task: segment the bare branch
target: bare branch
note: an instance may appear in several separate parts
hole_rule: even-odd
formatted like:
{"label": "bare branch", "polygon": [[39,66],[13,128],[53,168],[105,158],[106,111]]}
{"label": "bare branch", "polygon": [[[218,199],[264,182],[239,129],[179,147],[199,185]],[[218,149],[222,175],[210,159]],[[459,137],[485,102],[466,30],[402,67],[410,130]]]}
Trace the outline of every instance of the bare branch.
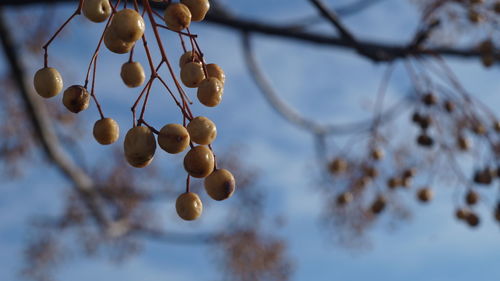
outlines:
{"label": "bare branch", "polygon": [[324,4],[321,0],[310,0],[311,3],[316,7],[323,17],[329,21],[337,30],[343,39],[344,39],[350,42],[353,46],[357,46],[357,44],[356,40],[354,36],[343,24],[334,12],[329,10]]}
{"label": "bare branch", "polygon": [[[303,116],[287,105],[279,96],[259,66],[255,57],[250,38],[249,33],[243,33],[242,44],[245,56],[246,64],[252,77],[259,88],[264,97],[276,112],[292,124],[317,136],[350,134],[358,132],[368,131],[372,129],[374,125],[372,118],[365,120],[351,123],[341,124],[321,124],[312,119]],[[380,121],[393,119],[406,109],[405,104],[409,101],[405,98],[387,109],[388,110],[378,116]]]}
{"label": "bare branch", "polygon": [[17,52],[17,47],[7,25],[2,9],[0,7],[0,38],[4,54],[10,67],[11,74],[19,90],[20,97],[25,107],[25,111],[28,115],[31,124],[36,135],[35,139],[39,141],[47,157],[59,170],[67,179],[71,181],[90,211],[93,217],[101,228],[106,228],[109,222],[102,210],[101,204],[99,197],[94,188],[93,180],[78,166],[74,162],[66,152],[61,144],[48,115],[46,107],[38,96],[33,91],[26,79],[25,72],[22,65],[21,60]]}
{"label": "bare branch", "polygon": [[[475,47],[465,48],[453,48],[441,47],[425,49],[423,48],[414,48],[412,42],[401,44],[390,44],[381,42],[357,39],[357,48],[353,47],[352,42],[343,38],[339,37],[325,35],[313,32],[307,32],[289,28],[289,26],[272,24],[265,22],[251,20],[233,16],[228,11],[217,9],[212,9],[206,17],[207,22],[223,26],[230,29],[243,32],[258,33],[288,39],[296,40],[305,42],[348,49],[363,50],[362,56],[375,62],[387,62],[407,58],[413,56],[431,56],[438,55],[468,58],[480,58],[481,54]],[[69,3],[75,3],[75,0],[26,0],[22,1],[14,0],[0,0],[0,6],[20,6],[32,4]],[[154,2],[150,5],[160,10],[164,8],[165,4]]]}

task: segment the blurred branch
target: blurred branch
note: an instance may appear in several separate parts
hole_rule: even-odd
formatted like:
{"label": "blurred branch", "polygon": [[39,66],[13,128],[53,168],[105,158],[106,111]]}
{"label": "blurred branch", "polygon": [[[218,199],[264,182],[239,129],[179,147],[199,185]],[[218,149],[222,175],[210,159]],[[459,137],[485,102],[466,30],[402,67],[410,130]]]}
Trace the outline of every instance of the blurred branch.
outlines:
{"label": "blurred branch", "polygon": [[[438,55],[468,58],[480,58],[480,53],[475,47],[467,48],[452,48],[440,47],[424,49],[425,48],[414,48],[412,42],[401,44],[391,44],[382,42],[357,39],[357,48],[353,47],[352,42],[344,38],[335,36],[330,36],[315,32],[308,32],[289,28],[289,26],[272,24],[267,22],[246,19],[233,15],[220,5],[214,5],[214,9],[210,11],[206,18],[207,22],[219,25],[237,31],[253,33],[258,33],[282,38],[348,49],[364,50],[360,54],[366,58],[374,62],[383,62],[392,61],[418,55],[423,56],[431,56]],[[71,3],[76,4],[76,0],[0,0],[0,6],[23,6],[33,4],[42,4]],[[151,5],[158,9],[165,8],[164,4],[155,2]]]}
{"label": "blurred branch", "polygon": [[343,39],[349,42],[356,48],[357,44],[355,37],[348,30],[343,24],[334,12],[328,9],[321,0],[309,0],[318,10],[322,16],[323,17],[327,20],[336,28],[340,35]]}
{"label": "blurred branch", "polygon": [[[264,97],[276,112],[292,124],[317,136],[348,134],[371,130],[374,124],[372,118],[356,122],[336,125],[334,124],[319,124],[314,120],[303,116],[287,105],[279,96],[279,95],[272,86],[269,80],[263,72],[258,64],[254,54],[249,33],[243,33],[242,45],[244,52],[246,64],[252,77],[264,96]],[[380,121],[393,119],[400,113],[404,111],[407,98],[404,98],[402,101],[398,102],[383,113],[379,115]]]}
{"label": "blurred branch", "polygon": [[66,152],[61,144],[52,124],[46,108],[39,97],[33,92],[32,88],[27,81],[20,57],[17,52],[19,49],[14,40],[5,19],[4,12],[0,7],[0,38],[4,54],[10,68],[11,76],[14,80],[18,88],[20,97],[25,107],[25,111],[34,130],[36,136],[35,139],[39,141],[47,157],[73,185],[81,197],[99,226],[104,229],[108,226],[109,222],[103,211],[99,197],[94,188],[93,180],[78,166],[74,162]]}

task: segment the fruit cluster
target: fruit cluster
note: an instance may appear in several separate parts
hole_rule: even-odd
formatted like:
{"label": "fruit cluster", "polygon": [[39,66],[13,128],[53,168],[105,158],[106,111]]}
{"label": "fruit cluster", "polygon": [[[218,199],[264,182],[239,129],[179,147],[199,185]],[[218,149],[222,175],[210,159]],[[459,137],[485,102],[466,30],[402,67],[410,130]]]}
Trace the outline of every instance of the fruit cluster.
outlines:
{"label": "fruit cluster", "polygon": [[[151,8],[149,0],[133,1],[134,8],[127,8],[127,1],[123,4],[123,9],[119,9],[120,0],[116,1],[114,6],[111,0],[80,0],[76,11],[56,32],[43,48],[45,52],[44,57],[44,67],[36,72],[34,79],[35,90],[41,97],[52,98],[63,90],[63,80],[60,73],[54,68],[48,66],[48,47],[61,31],[74,17],[83,13],[86,18],[93,22],[107,22],[89,66],[84,85],[72,85],[65,90],[63,96],[63,104],[71,112],[78,113],[88,108],[91,98],[95,102],[101,118],[94,124],[93,135],[99,144],[108,145],[117,141],[119,137],[119,127],[116,121],[105,116],[94,92],[96,66],[100,48],[103,42],[107,49],[116,54],[129,54],[129,60],[122,65],[120,76],[127,87],[135,88],[144,84],[146,77],[144,69],[140,63],[133,60],[134,49],[141,39],[148,59],[151,75],[132,108],[134,125],[127,133],[124,140],[124,154],[127,161],[132,167],[141,168],[148,166],[153,160],[157,145],[163,150],[171,154],[180,153],[190,147],[184,158],[184,167],[187,173],[186,192],[180,195],[176,202],[177,213],[183,220],[195,220],[202,214],[202,203],[198,195],[190,190],[190,177],[205,179],[204,184],[207,194],[215,200],[220,201],[231,197],[235,189],[235,179],[228,170],[217,168],[216,159],[211,146],[217,135],[216,125],[207,117],[193,115],[189,106],[192,102],[184,91],[165,52],[159,32],[160,28],[177,33],[184,52],[179,61],[181,83],[188,88],[197,88],[197,97],[200,103],[208,107],[215,107],[221,103],[225,79],[224,71],[217,64],[206,64],[203,53],[196,41],[197,35],[191,34],[189,28],[191,21],[202,21],[210,7],[209,0],[181,0],[178,4],[171,1],[154,1],[164,2],[166,6],[163,16]],[[143,119],[152,84],[157,79],[170,95],[182,114],[182,124],[167,124],[158,131]],[[139,3],[143,8],[142,15],[146,15],[162,57],[160,63],[155,66],[146,39],[145,33],[147,24],[140,12]],[[177,90],[176,96],[158,72],[165,64]],[[143,104],[139,118],[136,118],[136,109],[143,99]],[[183,38],[188,38],[192,49],[187,49]],[[88,81],[92,71],[92,82],[89,93]],[[157,23],[155,17],[166,24]]]}

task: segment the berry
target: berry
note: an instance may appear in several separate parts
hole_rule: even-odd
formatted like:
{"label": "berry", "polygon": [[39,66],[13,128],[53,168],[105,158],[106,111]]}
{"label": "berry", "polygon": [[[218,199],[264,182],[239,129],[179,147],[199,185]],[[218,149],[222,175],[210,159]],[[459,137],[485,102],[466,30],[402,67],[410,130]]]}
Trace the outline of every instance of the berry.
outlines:
{"label": "berry", "polygon": [[473,23],[478,23],[484,20],[483,14],[482,16],[479,12],[478,12],[472,9],[470,11],[469,9],[468,15],[469,21],[471,21]]}
{"label": "berry", "polygon": [[345,172],[347,169],[348,164],[347,163],[344,159],[340,158],[336,158],[330,163],[329,168],[329,169],[332,174],[337,174]]}
{"label": "berry", "polygon": [[402,180],[399,178],[398,178],[392,177],[394,178],[389,178],[387,181],[387,185],[390,189],[394,189],[397,188],[397,187],[402,185]]}
{"label": "berry", "polygon": [[141,168],[145,167],[150,164],[153,159],[156,148],[156,141],[154,136],[152,132],[149,128],[142,126],[138,126],[130,129],[127,133],[125,137],[124,144],[124,152],[128,163],[132,166],[137,168]]}
{"label": "berry", "polygon": [[487,168],[483,170],[479,170],[475,172],[474,177],[473,179],[475,183],[485,185],[489,185],[492,183],[493,179],[493,171]]}
{"label": "berry", "polygon": [[205,178],[204,183],[205,189],[207,193],[211,198],[215,200],[220,201],[227,199],[232,196],[234,192],[236,183],[234,177],[228,170],[224,169],[219,169],[221,170],[216,170],[212,172],[209,176]]}
{"label": "berry", "polygon": [[386,205],[386,199],[382,196],[378,196],[371,206],[370,209],[373,214],[379,214],[385,209]]}
{"label": "berry", "polygon": [[494,12],[498,14],[500,14],[500,1],[498,1],[494,3],[493,8]]}
{"label": "berry", "polygon": [[468,212],[465,218],[466,221],[470,227],[477,227],[479,224],[480,223],[480,219],[478,215],[472,212]]}
{"label": "berry", "polygon": [[123,81],[125,85],[131,88],[137,87],[143,84],[145,80],[145,74],[144,70],[142,66],[139,62],[127,62],[122,65],[120,74]]}
{"label": "berry", "polygon": [[343,206],[351,202],[353,198],[353,196],[351,192],[350,192],[347,191],[342,193],[337,196],[336,201],[337,205],[342,206]]}
{"label": "berry", "polygon": [[132,43],[138,40],[143,36],[145,29],[145,25],[144,21],[142,17],[139,13],[132,9],[124,9],[117,12],[114,16],[112,21],[111,26],[112,31],[116,33],[116,37],[125,42]]}
{"label": "berry", "polygon": [[434,140],[429,136],[425,134],[422,134],[418,136],[417,141],[418,144],[425,147],[432,147],[434,143]]}
{"label": "berry", "polygon": [[90,20],[97,23],[105,21],[110,15],[112,10],[108,0],[85,0],[82,7],[83,12],[84,16],[88,18]]}
{"label": "berry", "polygon": [[99,120],[94,124],[93,133],[94,137],[97,141],[99,143],[103,145],[107,145],[116,142],[119,137],[119,127],[116,121],[110,118],[104,118]]}
{"label": "berry", "polygon": [[427,106],[431,106],[436,104],[437,102],[437,98],[434,94],[430,93],[426,93],[422,98],[422,102]]}
{"label": "berry", "polygon": [[189,151],[186,155],[184,159],[184,167],[187,172],[193,177],[198,178],[202,178],[206,177],[211,174],[214,169],[214,164],[215,162],[213,153],[205,146],[196,146]]}
{"label": "berry", "polygon": [[363,168],[363,172],[365,176],[372,179],[377,177],[378,175],[378,171],[375,167],[371,166],[364,166]]}
{"label": "berry", "polygon": [[176,202],[176,210],[179,217],[186,221],[190,221],[195,220],[201,216],[203,209],[202,202],[197,194],[192,192],[182,193],[177,199]]}
{"label": "berry", "polygon": [[208,0],[181,0],[181,3],[185,5],[189,8],[190,11],[192,16],[191,20],[194,21],[198,22],[203,20],[208,11],[210,7],[210,4]]}
{"label": "berry", "polygon": [[90,99],[90,95],[84,87],[77,85],[73,85],[66,89],[63,95],[63,103],[66,108],[70,111],[74,113],[78,113],[88,108]]}
{"label": "berry", "polygon": [[421,115],[419,120],[418,125],[424,130],[428,128],[432,123],[432,118],[428,115]]}
{"label": "berry", "polygon": [[457,146],[458,146],[460,150],[466,151],[470,149],[471,145],[471,143],[469,139],[463,136],[459,136],[457,139]]}
{"label": "berry", "polygon": [[470,190],[466,195],[465,199],[467,204],[470,205],[476,205],[479,200],[479,194],[476,192],[472,190]]}
{"label": "berry", "polygon": [[431,189],[429,188],[423,188],[417,191],[417,197],[419,201],[424,202],[429,202],[433,197],[433,193]]}
{"label": "berry", "polygon": [[402,176],[404,178],[410,178],[414,177],[416,173],[416,169],[414,168],[408,168],[403,171]]}
{"label": "berry", "polygon": [[181,74],[180,72],[181,79],[185,86],[189,87],[190,88],[194,88],[198,87],[201,82],[205,79],[205,75],[202,64],[200,63],[194,62],[190,62],[185,64],[185,65],[181,67]]}
{"label": "berry", "polygon": [[205,145],[211,144],[215,139],[217,135],[216,125],[209,119],[203,116],[199,116],[191,120],[187,126],[187,130],[189,134],[192,141],[198,144]]}
{"label": "berry", "polygon": [[484,125],[478,122],[475,122],[475,124],[473,124],[472,129],[473,132],[478,135],[485,135],[487,132],[487,130]]}
{"label": "berry", "polygon": [[192,17],[191,13],[188,7],[181,3],[170,3],[167,7],[164,13],[164,19],[166,24],[169,29],[176,31],[180,31],[186,28],[190,25]]}
{"label": "berry", "polygon": [[384,156],[384,151],[382,149],[378,148],[374,148],[373,150],[372,148],[371,154],[371,158],[375,160],[381,160]]}
{"label": "berry", "polygon": [[208,76],[209,77],[213,77],[218,79],[223,85],[225,82],[225,74],[221,67],[216,64],[208,64],[206,65]]}
{"label": "berry", "polygon": [[208,107],[215,107],[221,102],[223,94],[223,83],[219,79],[212,77],[204,80],[200,83],[197,93],[198,100],[204,105]]}
{"label": "berry", "polygon": [[[192,51],[187,51],[189,52],[186,52],[180,57],[179,62],[179,67],[181,67],[181,68],[186,64],[190,62],[196,62],[201,63],[199,56],[197,52],[193,53],[195,54],[194,56]],[[207,67],[208,69],[208,64]]]}
{"label": "berry", "polygon": [[495,121],[493,125],[494,129],[496,132],[500,132],[500,121]]}
{"label": "berry", "polygon": [[34,77],[34,86],[36,91],[41,97],[48,98],[56,96],[63,88],[63,81],[61,76],[59,72],[54,68],[49,67],[45,67],[37,71]]}
{"label": "berry", "polygon": [[160,131],[158,138],[158,143],[161,148],[165,151],[172,154],[176,154],[181,152],[185,150],[188,146],[190,142],[190,138],[189,134],[187,130],[184,126],[177,124],[166,124]]}
{"label": "berry", "polygon": [[492,66],[495,62],[495,56],[491,54],[485,54],[481,55],[481,62],[483,65],[483,66],[488,68]]}
{"label": "berry", "polygon": [[466,220],[464,219],[468,216],[467,215],[470,211],[468,209],[464,208],[460,208],[456,210],[455,213],[456,218],[460,220]]}
{"label": "berry", "polygon": [[110,27],[105,31],[104,38],[104,43],[107,48],[112,52],[119,54],[124,54],[130,52],[130,51],[134,45],[134,42],[128,42],[124,41],[117,37],[116,33],[113,31],[111,27]]}
{"label": "berry", "polygon": [[455,109],[455,105],[452,101],[446,100],[448,101],[445,101],[443,105],[445,109],[448,113],[452,113]]}

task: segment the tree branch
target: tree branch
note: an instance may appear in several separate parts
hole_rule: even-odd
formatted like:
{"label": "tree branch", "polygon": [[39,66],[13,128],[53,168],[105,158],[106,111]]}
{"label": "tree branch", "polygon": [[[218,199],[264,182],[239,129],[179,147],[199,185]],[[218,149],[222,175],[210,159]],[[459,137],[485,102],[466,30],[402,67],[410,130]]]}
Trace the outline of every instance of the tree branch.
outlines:
{"label": "tree branch", "polygon": [[[274,89],[268,79],[259,66],[255,57],[250,38],[249,33],[243,33],[242,43],[246,64],[252,77],[259,88],[264,97],[275,111],[281,116],[292,124],[299,128],[309,132],[317,136],[349,134],[371,130],[374,127],[373,118],[356,122],[341,124],[321,124],[312,119],[308,119],[290,107],[280,98],[278,93]],[[389,120],[394,118],[406,109],[404,105],[409,101],[405,98],[391,107],[386,111],[377,116],[381,120]]]}
{"label": "tree branch", "polygon": [[[222,11],[218,9],[212,9],[206,17],[207,22],[242,32],[257,33],[273,36],[281,38],[347,49],[355,49],[349,41],[340,37],[330,36],[317,33],[291,29],[287,26],[273,24],[236,17],[226,11]],[[453,57],[472,58],[480,58],[480,54],[476,47],[466,48],[461,49],[457,48],[438,47],[425,49],[421,48],[413,48],[412,42],[401,44],[394,44],[358,39],[357,42],[358,47],[364,51],[361,55],[375,62],[387,62],[414,56],[429,56],[440,55]],[[75,3],[75,0],[0,0],[0,6],[23,6],[33,4]],[[163,9],[165,4],[154,2],[150,4],[157,9]]]}
{"label": "tree branch", "polygon": [[15,43],[9,28],[7,25],[2,8],[0,6],[0,38],[4,54],[10,67],[11,76],[14,80],[16,84],[27,115],[36,135],[35,139],[39,141],[47,158],[53,163],[66,178],[71,181],[85,203],[93,217],[100,227],[105,228],[108,226],[109,222],[103,211],[99,197],[94,188],[93,180],[78,166],[74,162],[62,147],[58,137],[55,132],[45,106],[41,99],[33,91],[27,80],[20,58],[17,52],[18,48]]}

